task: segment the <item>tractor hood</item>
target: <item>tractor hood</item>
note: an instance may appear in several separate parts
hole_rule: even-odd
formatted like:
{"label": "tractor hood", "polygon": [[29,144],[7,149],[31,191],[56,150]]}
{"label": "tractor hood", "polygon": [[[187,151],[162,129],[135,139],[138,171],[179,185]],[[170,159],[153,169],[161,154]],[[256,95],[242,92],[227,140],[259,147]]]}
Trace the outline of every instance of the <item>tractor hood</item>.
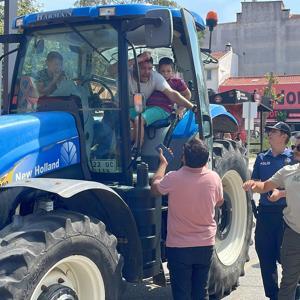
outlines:
{"label": "tractor hood", "polygon": [[10,182],[22,180],[32,177],[39,177],[46,173],[80,162],[80,155],[79,138],[74,118],[71,114],[63,112],[45,112],[43,113],[34,113],[19,115],[0,116],[0,185],[4,185]]}

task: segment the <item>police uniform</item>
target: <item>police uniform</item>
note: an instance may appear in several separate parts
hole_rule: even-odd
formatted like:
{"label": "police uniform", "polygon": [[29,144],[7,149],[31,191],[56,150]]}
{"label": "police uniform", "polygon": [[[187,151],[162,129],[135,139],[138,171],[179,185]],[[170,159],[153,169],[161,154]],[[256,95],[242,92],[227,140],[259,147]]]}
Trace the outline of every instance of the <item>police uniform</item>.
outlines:
{"label": "police uniform", "polygon": [[[278,289],[278,278],[276,261],[280,261],[280,250],[284,229],[283,216],[282,212],[286,204],[285,198],[282,198],[275,202],[268,201],[268,192],[260,196],[255,234],[255,247],[259,258],[261,271],[265,293],[266,296],[273,300],[277,299]],[[293,162],[293,152],[286,148],[282,153],[276,156],[273,156],[271,148],[265,152],[258,154],[253,168],[252,179],[256,180],[265,181],[272,177],[276,172],[284,166]]]}

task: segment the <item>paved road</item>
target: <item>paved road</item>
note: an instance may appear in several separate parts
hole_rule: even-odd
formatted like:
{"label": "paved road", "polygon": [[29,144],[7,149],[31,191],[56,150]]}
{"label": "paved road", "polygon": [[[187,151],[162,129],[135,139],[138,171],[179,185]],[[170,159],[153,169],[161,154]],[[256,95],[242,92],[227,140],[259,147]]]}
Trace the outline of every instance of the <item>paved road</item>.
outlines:
{"label": "paved road", "polygon": [[[250,248],[249,253],[250,261],[246,263],[245,268],[245,276],[240,278],[240,284],[238,288],[229,295],[223,298],[227,300],[263,300],[267,299],[264,294],[260,273],[260,269],[258,259],[255,250],[254,243]],[[162,288],[152,284],[151,280],[146,280],[141,284],[136,285],[134,284],[128,284],[127,289],[121,300],[138,300],[142,299],[147,300],[165,300],[172,299],[170,285],[168,284],[167,288]],[[255,159],[250,159],[249,167],[251,170]],[[167,268],[166,271],[167,274]],[[167,276],[168,279],[168,273]]]}
{"label": "paved road", "polygon": [[[260,273],[259,263],[253,244],[250,248],[249,254],[250,256],[250,261],[246,263],[245,270],[245,276],[240,278],[240,284],[238,288],[229,295],[223,298],[227,300],[263,300],[267,299],[264,295],[264,293]],[[165,300],[172,299],[170,285],[165,288],[159,287],[153,284],[151,280],[146,280],[141,284],[136,285],[134,284],[128,284],[126,292],[123,296],[121,300],[138,300],[142,299],[147,300]]]}

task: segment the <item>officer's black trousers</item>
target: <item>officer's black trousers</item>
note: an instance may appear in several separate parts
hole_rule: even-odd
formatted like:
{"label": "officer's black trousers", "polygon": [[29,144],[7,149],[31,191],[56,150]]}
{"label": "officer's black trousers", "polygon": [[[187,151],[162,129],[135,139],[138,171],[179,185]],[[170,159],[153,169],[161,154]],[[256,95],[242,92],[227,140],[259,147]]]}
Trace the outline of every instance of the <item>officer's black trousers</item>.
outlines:
{"label": "officer's black trousers", "polygon": [[259,206],[255,234],[255,246],[258,256],[260,264],[262,278],[266,297],[276,300],[278,296],[278,275],[276,262],[280,262],[280,249],[281,247],[284,229],[284,225],[282,211],[284,207],[280,206],[275,206]]}

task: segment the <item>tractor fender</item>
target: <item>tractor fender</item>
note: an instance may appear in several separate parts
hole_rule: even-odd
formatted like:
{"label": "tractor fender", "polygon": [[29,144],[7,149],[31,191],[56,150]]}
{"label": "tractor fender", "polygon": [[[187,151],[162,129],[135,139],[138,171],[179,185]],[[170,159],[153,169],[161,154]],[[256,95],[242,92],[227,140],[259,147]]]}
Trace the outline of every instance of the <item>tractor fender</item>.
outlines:
{"label": "tractor fender", "polygon": [[[213,128],[214,132],[238,132],[238,122],[234,116],[226,110],[225,106],[214,104],[209,104],[210,111],[210,115],[212,120]],[[183,118],[179,121],[172,133],[172,139],[186,139],[191,137],[198,132],[198,125],[195,118],[195,114],[190,110],[185,113]]]}
{"label": "tractor fender", "polygon": [[[58,195],[63,204],[63,208],[72,211],[76,211],[89,216],[94,217],[104,222],[108,231],[115,235],[118,241],[118,250],[124,257],[124,266],[123,275],[129,282],[136,282],[140,280],[143,275],[142,267],[143,263],[142,254],[142,248],[138,233],[136,222],[128,206],[116,191],[108,186],[97,182],[80,180],[45,178],[29,178],[31,179],[11,183],[2,188],[2,192],[8,191],[12,192],[17,189],[17,194],[23,193],[19,191],[30,190],[43,191]],[[11,209],[15,209],[22,200],[22,196],[17,196],[18,200],[11,201]]]}

